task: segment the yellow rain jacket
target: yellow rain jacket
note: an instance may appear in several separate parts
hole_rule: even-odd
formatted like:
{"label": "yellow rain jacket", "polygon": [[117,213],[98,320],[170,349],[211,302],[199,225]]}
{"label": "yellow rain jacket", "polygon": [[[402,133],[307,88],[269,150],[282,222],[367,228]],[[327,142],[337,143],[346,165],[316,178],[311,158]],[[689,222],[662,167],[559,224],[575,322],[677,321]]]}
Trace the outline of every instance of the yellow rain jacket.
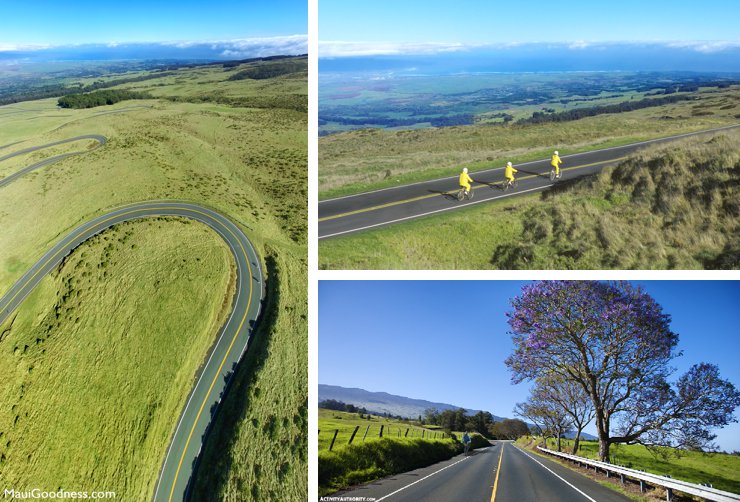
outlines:
{"label": "yellow rain jacket", "polygon": [[514,180],[514,178],[513,174],[519,171],[512,167],[514,166],[509,166],[508,163],[505,169],[505,178],[509,180]]}
{"label": "yellow rain jacket", "polygon": [[471,189],[471,185],[470,185],[473,181],[471,177],[466,173],[462,171],[459,177],[459,183],[460,187],[464,188],[464,189],[469,191]]}
{"label": "yellow rain jacket", "polygon": [[557,169],[562,162],[562,161],[558,155],[553,154],[551,161],[551,165],[555,168]]}

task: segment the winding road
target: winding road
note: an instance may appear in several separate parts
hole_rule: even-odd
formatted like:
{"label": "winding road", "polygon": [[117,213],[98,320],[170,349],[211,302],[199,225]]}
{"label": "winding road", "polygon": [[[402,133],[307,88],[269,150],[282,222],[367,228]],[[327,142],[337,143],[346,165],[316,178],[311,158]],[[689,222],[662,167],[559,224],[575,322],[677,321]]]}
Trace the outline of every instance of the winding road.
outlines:
{"label": "winding road", "polygon": [[630,499],[562,465],[524,450],[507,441],[494,441],[491,447],[476,450],[468,457],[460,455],[434,465],[390,477],[333,494],[332,497],[362,497],[366,500],[402,502],[445,502],[453,500],[471,502],[626,502]]}
{"label": "winding road", "polygon": [[[258,257],[251,243],[238,226],[225,216],[209,208],[191,203],[171,201],[147,201],[124,206],[99,216],[72,230],[42,256],[0,299],[0,325],[6,321],[42,279],[58,265],[70,252],[87,239],[118,223],[147,217],[170,216],[187,218],[198,221],[210,227],[224,239],[233,254],[236,264],[236,291],[227,321],[221,329],[195,385],[180,416],[160,472],[154,497],[155,501],[183,500],[216,405],[220,402],[230,375],[248,347],[249,338],[259,316],[262,302],[264,298],[263,277]],[[83,152],[77,152],[49,158],[0,180],[0,187],[35,169]],[[50,146],[83,139],[97,139],[102,146],[106,141],[103,136],[87,135],[24,150],[0,158],[2,160]]]}
{"label": "winding road", "polygon": [[682,138],[737,128],[740,124],[728,126],[576,154],[561,156],[563,177],[554,183],[549,178],[550,167],[549,158],[515,165],[519,171],[516,175],[519,188],[502,191],[503,167],[489,169],[472,173],[474,196],[472,200],[460,202],[454,196],[458,189],[457,175],[444,178],[383,189],[321,201],[318,205],[318,235],[320,240],[388,225],[439,213],[458,209],[474,204],[541,191],[567,179],[598,172],[607,166],[616,164],[645,145],[663,143]]}

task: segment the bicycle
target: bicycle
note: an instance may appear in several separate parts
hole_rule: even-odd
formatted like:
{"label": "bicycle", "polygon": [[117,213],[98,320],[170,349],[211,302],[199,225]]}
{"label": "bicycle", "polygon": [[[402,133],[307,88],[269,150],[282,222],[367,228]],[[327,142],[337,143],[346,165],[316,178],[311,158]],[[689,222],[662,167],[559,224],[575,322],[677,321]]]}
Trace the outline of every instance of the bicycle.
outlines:
{"label": "bicycle", "polygon": [[506,191],[510,188],[512,188],[516,189],[518,185],[518,181],[515,179],[513,180],[505,179],[502,185],[502,190]]}
{"label": "bicycle", "polygon": [[469,441],[466,443],[464,443],[464,456],[468,456],[469,454],[469,450],[471,442]]}
{"label": "bicycle", "polygon": [[469,190],[465,190],[465,189],[461,187],[457,193],[456,196],[458,201],[463,201],[461,200],[467,199],[469,200],[473,198],[473,192],[472,188]]}
{"label": "bicycle", "polygon": [[556,174],[554,169],[552,169],[549,174],[550,181],[555,181],[553,180],[561,178],[562,174],[563,173]]}

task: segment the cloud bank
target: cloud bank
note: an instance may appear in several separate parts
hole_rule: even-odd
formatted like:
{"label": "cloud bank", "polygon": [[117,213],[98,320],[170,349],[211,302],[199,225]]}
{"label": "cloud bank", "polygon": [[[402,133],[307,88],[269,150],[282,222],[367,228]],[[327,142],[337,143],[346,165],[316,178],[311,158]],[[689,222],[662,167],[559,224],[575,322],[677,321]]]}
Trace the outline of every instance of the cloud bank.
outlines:
{"label": "cloud bank", "polygon": [[623,47],[659,49],[665,48],[686,50],[706,54],[713,54],[740,49],[740,41],[670,41],[662,42],[646,41],[624,42],[592,42],[579,40],[568,42],[495,43],[489,44],[377,42],[319,41],[319,58],[330,58],[380,56],[409,55],[430,55],[459,52],[486,51],[497,51],[515,48],[543,48],[548,49],[589,50],[612,49],[618,47]]}
{"label": "cloud bank", "polygon": [[246,38],[214,41],[188,41],[125,43],[113,41],[97,44],[66,45],[62,46],[38,45],[24,45],[0,42],[0,58],[10,58],[34,60],[77,59],[105,60],[110,59],[200,59],[217,60],[240,59],[278,55],[289,55],[306,54],[308,50],[308,37],[304,34],[286,36]]}

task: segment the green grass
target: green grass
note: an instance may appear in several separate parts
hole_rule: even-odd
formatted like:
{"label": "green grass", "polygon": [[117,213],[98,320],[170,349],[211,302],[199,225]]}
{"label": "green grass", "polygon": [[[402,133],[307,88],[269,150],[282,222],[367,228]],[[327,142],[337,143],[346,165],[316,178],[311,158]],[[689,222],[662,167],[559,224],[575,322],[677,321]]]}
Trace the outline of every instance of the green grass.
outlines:
{"label": "green grass", "polygon": [[[674,478],[694,483],[709,483],[718,489],[740,494],[740,456],[720,453],[711,453],[680,451],[678,457],[675,450],[660,448],[665,457],[649,451],[644,445],[612,445],[610,449],[611,462],[617,464],[663,476],[668,475]],[[594,459],[598,459],[598,441],[581,441],[578,456]],[[563,439],[563,451],[569,452],[572,447],[572,441]],[[548,440],[548,447],[554,448],[554,440]]]}
{"label": "green grass", "polygon": [[[695,100],[623,113],[602,115],[559,124],[489,126],[479,125],[397,131],[370,129],[326,136],[319,139],[319,196],[323,199],[390,186],[457,174],[463,165],[473,172],[477,170],[502,166],[507,160],[516,163],[548,157],[555,148],[564,155],[737,123],[740,112],[740,88],[735,87],[719,91],[699,91]],[[698,109],[708,115],[696,115]]]}
{"label": "green grass", "polygon": [[179,219],[147,219],[118,225],[86,241],[34,290],[14,316],[0,328],[0,484],[25,489],[56,490],[58,486],[84,490],[112,490],[128,500],[150,498],[172,431],[172,418],[178,416],[203,358],[226,317],[235,285],[233,259],[225,242],[206,226]]}
{"label": "green grass", "polygon": [[[243,229],[264,261],[268,291],[272,298],[252,343],[261,361],[248,356],[232,387],[243,391],[228,394],[212,436],[219,453],[203,464],[198,476],[209,476],[210,493],[224,493],[244,501],[265,498],[242,480],[247,472],[259,472],[259,486],[283,500],[305,500],[307,495],[305,438],[308,430],[304,419],[307,394],[307,258],[306,253],[307,197],[307,116],[293,106],[293,95],[306,95],[306,78],[285,76],[273,80],[226,82],[231,73],[215,68],[178,70],[177,75],[122,86],[139,89],[151,86],[160,97],[206,97],[220,88],[227,98],[264,97],[266,106],[228,106],[221,103],[174,102],[169,99],[136,101],[150,108],[130,108],[130,103],[85,110],[57,110],[54,99],[17,104],[26,111],[0,120],[0,147],[20,140],[24,143],[1,149],[1,154],[82,134],[101,133],[110,140],[106,146],[40,169],[0,189],[0,292],[6,291],[49,247],[76,226],[113,207],[144,200],[175,199],[205,204],[227,215]],[[94,466],[100,457],[151,456],[145,475],[155,479],[164,456],[144,444],[123,447],[119,442],[96,443],[78,476],[85,484],[101,475]],[[156,421],[171,436],[183,399],[171,411],[151,410],[128,419],[140,421],[143,430]],[[13,457],[13,472],[37,472],[47,468],[42,458]],[[31,318],[43,317],[45,307],[28,301],[19,308],[18,313]],[[271,446],[268,453],[254,451],[252,445],[259,442],[265,424],[275,424],[266,427]],[[189,285],[197,291],[210,291],[196,270]],[[172,321],[167,315],[152,318],[153,330],[165,329]],[[66,421],[77,430],[91,418],[70,416]],[[83,269],[70,271],[71,282],[83,282]],[[196,251],[188,245],[181,245],[186,260],[194,259]],[[90,357],[98,348],[92,344],[78,357]],[[54,332],[68,330],[70,321],[65,318]],[[8,386],[0,379],[0,393],[18,391]],[[206,350],[199,350],[192,356],[202,364]],[[128,294],[121,298],[121,309],[129,309]],[[148,498],[152,493],[137,492],[131,498]],[[100,427],[110,427],[105,416],[100,416]],[[129,484],[118,495],[128,500]],[[60,400],[75,400],[74,394],[62,394]],[[125,403],[125,393],[111,397]],[[253,416],[261,425],[252,429]],[[191,389],[187,383],[180,390],[186,393]],[[128,463],[115,468],[126,472]],[[123,472],[116,475],[125,478],[133,473]],[[41,387],[52,385],[49,381],[37,384]]]}
{"label": "green grass", "polygon": [[443,432],[436,426],[423,427],[414,422],[409,422],[372,415],[363,415],[367,418],[360,418],[358,413],[350,413],[319,408],[319,419],[318,423],[319,433],[318,439],[319,451],[328,450],[335,431],[339,431],[335,441],[335,448],[348,444],[350,438],[356,427],[360,427],[352,444],[370,441],[378,440],[381,426],[383,426],[383,436],[394,439],[403,440],[420,439],[422,435],[425,439],[442,438]]}
{"label": "green grass", "polygon": [[608,168],[598,175],[566,183],[541,194],[482,204],[385,228],[319,242],[319,264],[320,268],[401,269],[699,269],[739,268],[740,244],[737,240],[739,210],[737,193],[740,159],[736,146],[740,140],[740,132],[733,130],[707,137],[687,139],[665,146],[655,146],[633,156],[615,168]]}
{"label": "green grass", "polygon": [[448,459],[462,452],[462,444],[451,439],[431,441],[419,439],[403,440],[392,438],[384,438],[379,440],[346,447],[341,447],[332,451],[319,451],[318,472],[319,494],[324,495],[357,484],[368,482],[389,475],[408,471]]}

